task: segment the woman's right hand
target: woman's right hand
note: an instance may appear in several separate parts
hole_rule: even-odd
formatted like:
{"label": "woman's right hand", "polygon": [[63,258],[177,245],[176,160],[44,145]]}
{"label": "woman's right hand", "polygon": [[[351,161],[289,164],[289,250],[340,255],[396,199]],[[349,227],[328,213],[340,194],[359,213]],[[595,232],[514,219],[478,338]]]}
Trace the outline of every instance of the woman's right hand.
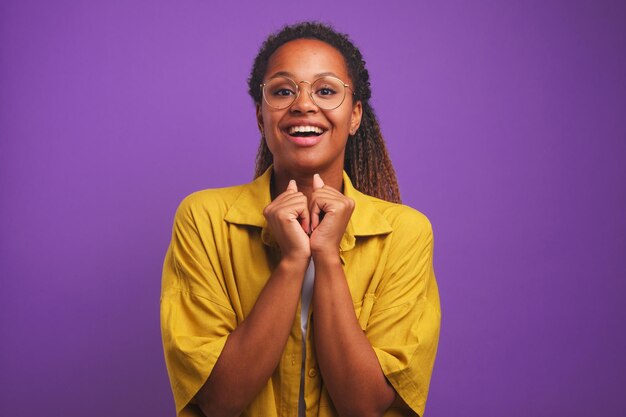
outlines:
{"label": "woman's right hand", "polygon": [[308,232],[310,228],[310,220],[307,199],[303,193],[299,192],[295,181],[291,180],[288,185],[286,190],[275,199],[264,209],[263,214],[267,221],[269,230],[281,249],[282,255],[282,259],[287,259],[297,261],[309,261],[311,254]]}

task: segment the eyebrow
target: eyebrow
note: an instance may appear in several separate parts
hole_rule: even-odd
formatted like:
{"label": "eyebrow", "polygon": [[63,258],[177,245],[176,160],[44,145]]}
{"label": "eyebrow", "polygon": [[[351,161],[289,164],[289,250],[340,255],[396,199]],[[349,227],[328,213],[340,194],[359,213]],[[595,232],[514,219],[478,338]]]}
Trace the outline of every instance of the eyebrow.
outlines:
{"label": "eyebrow", "polygon": [[[272,78],[280,76],[285,76],[291,78],[295,78],[294,74],[291,73],[286,71],[279,71],[270,76],[269,78]],[[314,75],[314,79],[317,79],[326,76],[332,76],[337,78],[341,78],[338,75],[332,72],[322,72],[324,73],[319,73]]]}

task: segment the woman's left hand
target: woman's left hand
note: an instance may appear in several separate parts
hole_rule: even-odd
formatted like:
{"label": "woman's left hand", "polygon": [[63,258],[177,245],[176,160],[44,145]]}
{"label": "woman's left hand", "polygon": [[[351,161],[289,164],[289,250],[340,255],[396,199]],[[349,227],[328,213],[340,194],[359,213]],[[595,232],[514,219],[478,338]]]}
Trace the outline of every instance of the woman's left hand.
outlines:
{"label": "woman's left hand", "polygon": [[313,191],[309,207],[312,233],[310,237],[310,244],[312,256],[316,258],[328,256],[338,256],[340,243],[355,206],[355,202],[330,186],[326,186],[320,176],[316,174],[313,179]]}

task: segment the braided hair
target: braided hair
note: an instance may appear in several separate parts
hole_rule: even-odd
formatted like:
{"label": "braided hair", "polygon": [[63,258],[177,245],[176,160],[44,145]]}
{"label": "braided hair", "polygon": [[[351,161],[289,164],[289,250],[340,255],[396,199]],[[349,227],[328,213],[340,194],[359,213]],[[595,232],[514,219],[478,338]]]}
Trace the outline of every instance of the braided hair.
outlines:
{"label": "braided hair", "polygon": [[[262,92],[259,86],[263,81],[271,55],[281,46],[291,41],[299,39],[315,39],[325,42],[339,51],[345,59],[349,75],[354,85],[354,100],[361,101],[363,113],[360,126],[356,133],[348,138],[345,154],[344,168],[356,189],[366,194],[392,202],[400,203],[400,195],[396,175],[387,151],[377,118],[369,102],[371,91],[368,71],[360,51],[345,34],[339,33],[330,26],[315,22],[305,22],[284,27],[268,37],[262,45],[254,61],[253,67],[248,81],[249,93],[255,104],[261,105]],[[264,139],[262,137],[256,158],[255,177],[259,176],[273,163],[273,157]]]}

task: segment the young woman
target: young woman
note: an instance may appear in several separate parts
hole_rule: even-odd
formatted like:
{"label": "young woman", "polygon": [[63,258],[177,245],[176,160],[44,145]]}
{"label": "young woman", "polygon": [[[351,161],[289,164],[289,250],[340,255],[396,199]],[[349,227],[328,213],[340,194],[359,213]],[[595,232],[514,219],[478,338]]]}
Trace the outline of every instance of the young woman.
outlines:
{"label": "young woman", "polygon": [[257,160],[256,179],[247,185],[196,192],[185,199],[177,211],[171,243],[164,264],[161,317],[166,361],[179,416],[360,416],[406,416],[423,414],[439,335],[440,307],[432,263],[433,240],[430,224],[424,215],[400,203],[397,182],[370,102],[369,76],[360,53],[346,36],[318,23],[304,23],[286,27],[266,40],[256,58],[249,82],[262,138]]}

